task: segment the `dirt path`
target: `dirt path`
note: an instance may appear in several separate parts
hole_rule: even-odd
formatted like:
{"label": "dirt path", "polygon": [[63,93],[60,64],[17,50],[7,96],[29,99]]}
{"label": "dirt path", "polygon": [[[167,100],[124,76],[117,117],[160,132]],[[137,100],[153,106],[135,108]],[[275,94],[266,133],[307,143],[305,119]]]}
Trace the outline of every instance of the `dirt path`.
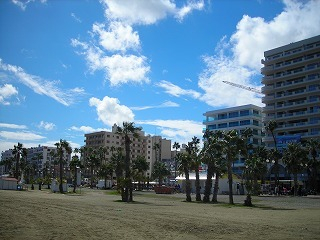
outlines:
{"label": "dirt path", "polygon": [[[183,195],[157,195],[153,193],[137,193],[134,197],[135,202],[130,204],[119,202],[120,196],[107,194],[103,191],[88,190],[81,194],[54,194],[47,191],[1,191],[0,192],[0,239],[143,239],[261,239],[320,239],[320,199],[285,198],[281,199],[261,198],[253,198],[258,207],[249,208],[238,205],[232,207],[226,204],[185,203]],[[243,202],[240,197],[237,201]],[[223,196],[219,197],[223,200]]]}

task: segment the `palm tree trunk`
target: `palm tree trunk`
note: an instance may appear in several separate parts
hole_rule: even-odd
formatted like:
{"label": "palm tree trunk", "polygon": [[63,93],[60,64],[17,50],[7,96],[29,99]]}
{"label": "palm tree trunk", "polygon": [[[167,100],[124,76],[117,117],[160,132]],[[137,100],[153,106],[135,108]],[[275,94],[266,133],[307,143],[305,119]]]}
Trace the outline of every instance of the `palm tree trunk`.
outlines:
{"label": "palm tree trunk", "polygon": [[219,174],[220,176],[219,172],[216,172],[214,186],[212,201],[213,203],[217,203],[218,202],[217,198],[219,187]]}
{"label": "palm tree trunk", "polygon": [[204,193],[203,202],[209,202],[209,200],[211,192],[212,184],[213,168],[212,164],[208,164],[207,177],[205,185],[205,189]]}
{"label": "palm tree trunk", "polygon": [[60,158],[59,165],[60,174],[59,175],[60,182],[59,185],[59,189],[60,193],[63,193],[63,162],[62,158]]}
{"label": "palm tree trunk", "polygon": [[294,175],[294,196],[297,196],[298,190],[298,182],[297,173],[292,174]]}
{"label": "palm tree trunk", "polygon": [[201,201],[200,185],[200,182],[199,171],[198,167],[196,167],[195,172],[196,178],[195,182],[196,192],[196,201]]}
{"label": "palm tree trunk", "polygon": [[77,180],[77,169],[76,166],[74,170],[75,172],[73,184],[73,192],[75,193],[76,192]]}
{"label": "palm tree trunk", "polygon": [[229,204],[234,204],[233,197],[233,183],[232,168],[232,162],[230,159],[228,162],[228,177],[229,193]]}
{"label": "palm tree trunk", "polygon": [[186,168],[185,170],[186,184],[186,200],[187,202],[191,202],[191,183],[189,177],[189,172]]}

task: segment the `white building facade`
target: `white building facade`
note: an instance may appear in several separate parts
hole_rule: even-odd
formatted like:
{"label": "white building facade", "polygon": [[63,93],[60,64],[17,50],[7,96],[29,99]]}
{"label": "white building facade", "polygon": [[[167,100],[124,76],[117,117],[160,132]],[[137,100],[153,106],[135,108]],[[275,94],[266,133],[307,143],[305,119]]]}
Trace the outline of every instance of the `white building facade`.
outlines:
{"label": "white building facade", "polygon": [[[266,95],[261,99],[265,106],[263,109],[265,116],[264,122],[266,123],[272,120],[276,121],[278,126],[275,130],[275,134],[278,140],[283,142],[287,140],[303,138],[307,139],[320,137],[320,35],[314,37],[273,49],[265,52],[264,57],[261,61],[264,66],[261,70],[263,75],[262,82],[263,86],[261,91]],[[263,140],[268,148],[274,147],[272,136],[269,134]]]}

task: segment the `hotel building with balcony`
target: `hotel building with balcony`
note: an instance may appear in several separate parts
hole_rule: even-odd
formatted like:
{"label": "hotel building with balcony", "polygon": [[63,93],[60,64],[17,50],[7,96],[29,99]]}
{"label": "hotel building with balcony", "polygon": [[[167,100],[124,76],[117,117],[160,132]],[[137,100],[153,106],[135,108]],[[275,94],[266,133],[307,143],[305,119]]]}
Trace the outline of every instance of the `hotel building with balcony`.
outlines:
{"label": "hotel building with balcony", "polygon": [[[263,135],[262,130],[262,108],[258,106],[251,104],[222,109],[210,111],[204,113],[205,119],[203,123],[208,130],[215,131],[219,130],[226,131],[236,129],[239,133],[247,128],[252,129],[254,135],[250,138],[250,142],[256,147],[262,145],[262,139]],[[244,167],[244,159],[239,154],[239,158],[235,160],[233,167],[233,172],[237,174],[241,175]]]}
{"label": "hotel building with balcony", "polygon": [[[275,135],[278,140],[283,139],[297,138],[307,139],[320,137],[320,35],[266,51],[261,62],[264,66],[261,70],[263,75],[262,82],[263,85],[262,90],[263,96],[262,101],[265,105],[263,112],[265,116],[264,123],[273,120],[277,122],[278,126],[275,130]],[[268,148],[274,147],[272,136],[269,134],[263,140]]]}

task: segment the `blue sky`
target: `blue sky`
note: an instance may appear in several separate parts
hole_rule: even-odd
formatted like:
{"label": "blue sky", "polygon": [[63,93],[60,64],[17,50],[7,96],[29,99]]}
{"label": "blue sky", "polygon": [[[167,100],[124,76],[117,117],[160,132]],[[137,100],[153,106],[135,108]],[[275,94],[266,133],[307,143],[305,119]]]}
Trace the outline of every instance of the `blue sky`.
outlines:
{"label": "blue sky", "polygon": [[84,134],[95,131],[105,130],[109,131],[114,123],[120,124],[124,121],[131,121],[142,127],[146,134],[159,135],[180,143],[187,143],[194,136],[202,137],[203,113],[211,110],[252,103],[261,106],[261,95],[225,84],[222,80],[257,88],[261,88],[261,77],[260,70],[263,51],[320,34],[320,1],[264,0],[105,0],[98,1],[88,0],[73,1],[69,0],[52,1],[48,0],[2,0],[0,6],[0,151],[11,148],[19,141],[27,147],[42,145],[52,145],[60,139],[68,140],[74,148],[84,145]]}

